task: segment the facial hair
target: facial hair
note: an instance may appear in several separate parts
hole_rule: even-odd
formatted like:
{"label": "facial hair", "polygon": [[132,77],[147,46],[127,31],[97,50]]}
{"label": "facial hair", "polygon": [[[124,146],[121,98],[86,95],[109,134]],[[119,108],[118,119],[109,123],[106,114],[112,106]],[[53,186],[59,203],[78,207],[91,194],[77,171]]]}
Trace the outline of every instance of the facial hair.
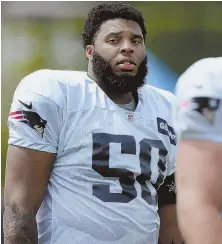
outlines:
{"label": "facial hair", "polygon": [[141,63],[138,68],[137,74],[133,76],[134,75],[124,73],[122,74],[117,74],[113,71],[109,61],[107,61],[100,55],[96,52],[94,52],[92,62],[92,66],[93,72],[96,78],[99,85],[107,92],[112,95],[116,95],[116,96],[131,92],[133,93],[137,92],[137,89],[145,84],[145,78],[148,72],[147,65],[147,55]]}

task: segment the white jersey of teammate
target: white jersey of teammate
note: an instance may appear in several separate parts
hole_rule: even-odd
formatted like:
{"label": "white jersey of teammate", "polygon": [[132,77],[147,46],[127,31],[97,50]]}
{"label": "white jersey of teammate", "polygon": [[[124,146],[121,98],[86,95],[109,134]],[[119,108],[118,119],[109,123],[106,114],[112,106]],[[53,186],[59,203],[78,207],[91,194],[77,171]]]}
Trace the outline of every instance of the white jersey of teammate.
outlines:
{"label": "white jersey of teammate", "polygon": [[37,214],[37,220],[39,244],[103,244],[107,243],[118,244],[156,244],[158,239],[159,223],[156,190],[163,181],[166,176],[174,172],[175,164],[175,147],[176,141],[171,122],[171,108],[174,97],[171,93],[146,85],[138,90],[138,105],[134,112],[125,111],[113,102],[94,81],[89,78],[85,72],[41,70],[33,73],[22,80],[14,95],[8,122],[10,134],[9,143],[15,145],[57,154],[44,199]]}
{"label": "white jersey of teammate", "polygon": [[192,139],[192,138],[208,140],[222,143],[222,56],[217,58],[209,58],[203,59],[195,63],[186,70],[179,79],[176,86],[176,105],[174,111],[174,127],[178,136],[178,137]]}

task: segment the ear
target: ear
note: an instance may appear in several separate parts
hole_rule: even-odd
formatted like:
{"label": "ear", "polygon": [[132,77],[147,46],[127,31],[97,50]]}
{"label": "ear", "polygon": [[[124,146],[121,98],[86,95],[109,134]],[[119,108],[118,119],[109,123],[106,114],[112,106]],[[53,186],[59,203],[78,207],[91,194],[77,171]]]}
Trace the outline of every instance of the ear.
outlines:
{"label": "ear", "polygon": [[86,48],[86,55],[89,60],[92,60],[93,57],[94,47],[93,45],[87,45]]}

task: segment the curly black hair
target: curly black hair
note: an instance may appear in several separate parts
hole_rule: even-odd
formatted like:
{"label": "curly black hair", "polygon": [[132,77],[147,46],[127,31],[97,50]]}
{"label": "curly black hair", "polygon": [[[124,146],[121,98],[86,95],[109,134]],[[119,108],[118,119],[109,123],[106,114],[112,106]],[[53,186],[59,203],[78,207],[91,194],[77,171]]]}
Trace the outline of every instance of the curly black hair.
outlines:
{"label": "curly black hair", "polygon": [[92,8],[84,22],[84,30],[82,34],[83,44],[83,45],[85,49],[87,45],[93,44],[94,40],[94,39],[100,28],[102,24],[108,20],[120,18],[123,19],[135,21],[141,28],[144,39],[145,41],[146,33],[146,29],[143,16],[142,17],[142,13],[135,8],[133,7],[120,2],[116,2],[114,3],[97,5],[96,7]]}

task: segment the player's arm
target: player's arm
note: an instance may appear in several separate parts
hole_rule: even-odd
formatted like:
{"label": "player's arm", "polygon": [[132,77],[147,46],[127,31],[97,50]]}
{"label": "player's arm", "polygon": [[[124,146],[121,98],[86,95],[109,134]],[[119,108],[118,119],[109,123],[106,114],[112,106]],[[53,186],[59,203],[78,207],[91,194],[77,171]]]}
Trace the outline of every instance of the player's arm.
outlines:
{"label": "player's arm", "polygon": [[222,179],[221,175],[222,169],[222,144],[216,143],[209,141],[194,140],[190,139],[191,140],[183,140],[180,142],[178,156],[178,165],[176,179],[177,189],[178,215],[181,230],[185,238],[187,244],[220,244],[222,241],[222,221],[219,213],[222,208]]}
{"label": "player's arm", "polygon": [[9,134],[9,144],[7,157],[5,189],[4,204],[5,210],[3,223],[4,227],[4,234],[5,244],[37,244],[37,229],[35,216],[42,202],[59,145],[59,137],[62,129],[64,110],[63,106],[65,106],[62,99],[62,93],[57,83],[52,79],[48,78],[48,71],[38,71],[24,78],[17,88],[14,95],[8,120]]}
{"label": "player's arm", "polygon": [[37,235],[37,229],[35,216],[42,201],[46,188],[56,154],[38,151],[30,149],[10,145],[8,149],[6,174],[4,203],[5,207],[4,218],[4,236],[5,244],[38,244]]}
{"label": "player's arm", "polygon": [[176,190],[175,183],[174,174],[171,175],[166,177],[164,184],[160,186],[160,188],[158,191],[158,195],[160,223],[160,229],[159,240],[158,244],[184,244],[183,239],[180,232],[177,219],[176,206]]}

